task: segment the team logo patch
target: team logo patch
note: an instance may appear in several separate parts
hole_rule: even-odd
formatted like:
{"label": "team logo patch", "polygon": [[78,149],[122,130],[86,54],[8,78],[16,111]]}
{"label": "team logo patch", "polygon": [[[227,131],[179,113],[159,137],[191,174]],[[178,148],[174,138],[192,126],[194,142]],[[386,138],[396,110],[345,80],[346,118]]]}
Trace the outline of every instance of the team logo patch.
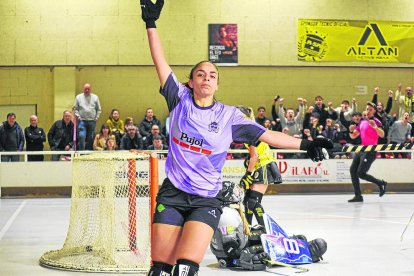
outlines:
{"label": "team logo patch", "polygon": [[210,123],[210,124],[208,128],[209,132],[213,132],[218,133],[220,129],[219,124],[217,122],[214,122]]}
{"label": "team logo patch", "polygon": [[209,214],[216,218],[217,218],[215,210],[212,210],[208,212]]}

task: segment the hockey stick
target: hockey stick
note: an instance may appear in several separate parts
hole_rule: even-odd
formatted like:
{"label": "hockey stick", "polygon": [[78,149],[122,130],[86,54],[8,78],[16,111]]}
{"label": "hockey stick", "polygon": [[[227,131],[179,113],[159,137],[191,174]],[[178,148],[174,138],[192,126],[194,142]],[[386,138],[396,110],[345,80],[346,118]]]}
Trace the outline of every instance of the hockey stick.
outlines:
{"label": "hockey stick", "polygon": [[389,152],[394,151],[405,150],[409,150],[413,148],[414,143],[412,142],[410,143],[389,144],[367,145],[353,145],[347,144],[343,147],[342,151],[347,153],[354,152],[369,152],[384,151]]}
{"label": "hockey stick", "polygon": [[414,212],[413,212],[410,219],[409,220],[402,233],[400,238],[400,242],[403,242],[404,235],[406,231],[411,224],[412,221],[414,217]]}
{"label": "hockey stick", "polygon": [[281,266],[285,267],[292,268],[300,270],[301,271],[297,271],[294,273],[301,273],[308,272],[309,270],[309,269],[302,266],[295,265],[289,264],[284,263],[271,260],[265,260],[266,264],[267,262],[268,267],[274,265]]}

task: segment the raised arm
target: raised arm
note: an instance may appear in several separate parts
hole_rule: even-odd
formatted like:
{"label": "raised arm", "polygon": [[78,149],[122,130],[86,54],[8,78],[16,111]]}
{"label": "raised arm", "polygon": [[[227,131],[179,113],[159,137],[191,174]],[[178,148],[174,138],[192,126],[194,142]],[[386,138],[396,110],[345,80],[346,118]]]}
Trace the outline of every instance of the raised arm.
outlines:
{"label": "raised arm", "polygon": [[155,21],[159,18],[164,2],[163,0],[157,0],[155,4],[150,0],[140,0],[142,13],[142,18],[146,25],[147,33],[149,44],[151,54],[153,62],[156,68],[158,77],[160,82],[160,85],[163,86],[172,70],[168,64],[165,58],[164,51],[156,28]]}

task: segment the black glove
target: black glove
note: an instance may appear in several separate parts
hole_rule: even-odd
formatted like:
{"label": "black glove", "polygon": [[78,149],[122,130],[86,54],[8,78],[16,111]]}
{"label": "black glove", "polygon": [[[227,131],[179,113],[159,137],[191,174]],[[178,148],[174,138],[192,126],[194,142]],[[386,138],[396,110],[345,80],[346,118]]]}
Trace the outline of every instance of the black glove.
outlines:
{"label": "black glove", "polygon": [[249,189],[253,182],[253,180],[252,173],[248,171],[247,170],[245,174],[240,181],[240,187],[241,187],[246,190]]}
{"label": "black glove", "polygon": [[[257,250],[249,248],[245,248],[241,253],[240,257],[237,261],[237,263],[242,269],[256,271],[265,270],[266,268],[265,262],[269,259],[269,255],[266,253],[262,251],[263,252],[254,252]],[[262,246],[261,249],[263,249]]]}
{"label": "black glove", "polygon": [[305,150],[312,161],[317,161],[315,162],[321,161],[324,159],[328,159],[327,152],[324,153],[322,149],[332,149],[333,147],[333,143],[331,140],[321,136],[319,136],[312,141],[311,141],[304,139],[302,139],[302,141],[300,145],[300,150]]}
{"label": "black glove", "polygon": [[162,8],[164,4],[164,0],[157,0],[155,4],[150,0],[140,0],[141,7],[142,13],[142,18],[143,20],[146,24],[146,28],[156,28],[156,26],[155,21],[159,18]]}

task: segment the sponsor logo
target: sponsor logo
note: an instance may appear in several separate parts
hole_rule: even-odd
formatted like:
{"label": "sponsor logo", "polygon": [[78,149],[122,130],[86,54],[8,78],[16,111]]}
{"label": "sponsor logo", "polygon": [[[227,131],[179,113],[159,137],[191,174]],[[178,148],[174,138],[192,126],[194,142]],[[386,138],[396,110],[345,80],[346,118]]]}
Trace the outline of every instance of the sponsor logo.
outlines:
{"label": "sponsor logo", "polygon": [[195,137],[189,137],[188,134],[187,134],[183,132],[181,135],[180,140],[175,137],[173,137],[173,142],[178,145],[182,147],[186,148],[192,151],[197,152],[204,154],[209,155],[213,152],[202,148],[204,141],[204,139],[198,139]]}
{"label": "sponsor logo", "polygon": [[300,36],[298,43],[298,60],[305,61],[318,61],[322,60],[325,56],[327,52],[328,48],[326,41],[326,35],[321,34],[316,31],[310,31],[306,30],[306,35]]}
{"label": "sponsor logo", "polygon": [[[390,47],[377,24],[371,23],[366,26],[362,35],[357,45],[350,47],[347,52],[347,56],[355,56],[360,59],[369,60],[385,60],[391,57],[398,57],[399,53],[399,47]],[[373,36],[376,38],[376,43],[373,43],[371,38],[370,43],[368,43],[369,38]]]}
{"label": "sponsor logo", "polygon": [[162,204],[158,204],[157,209],[158,212],[160,213],[164,211],[166,209],[164,205]]}
{"label": "sponsor logo", "polygon": [[212,211],[207,212],[215,218],[217,218],[215,210],[210,210]]}

